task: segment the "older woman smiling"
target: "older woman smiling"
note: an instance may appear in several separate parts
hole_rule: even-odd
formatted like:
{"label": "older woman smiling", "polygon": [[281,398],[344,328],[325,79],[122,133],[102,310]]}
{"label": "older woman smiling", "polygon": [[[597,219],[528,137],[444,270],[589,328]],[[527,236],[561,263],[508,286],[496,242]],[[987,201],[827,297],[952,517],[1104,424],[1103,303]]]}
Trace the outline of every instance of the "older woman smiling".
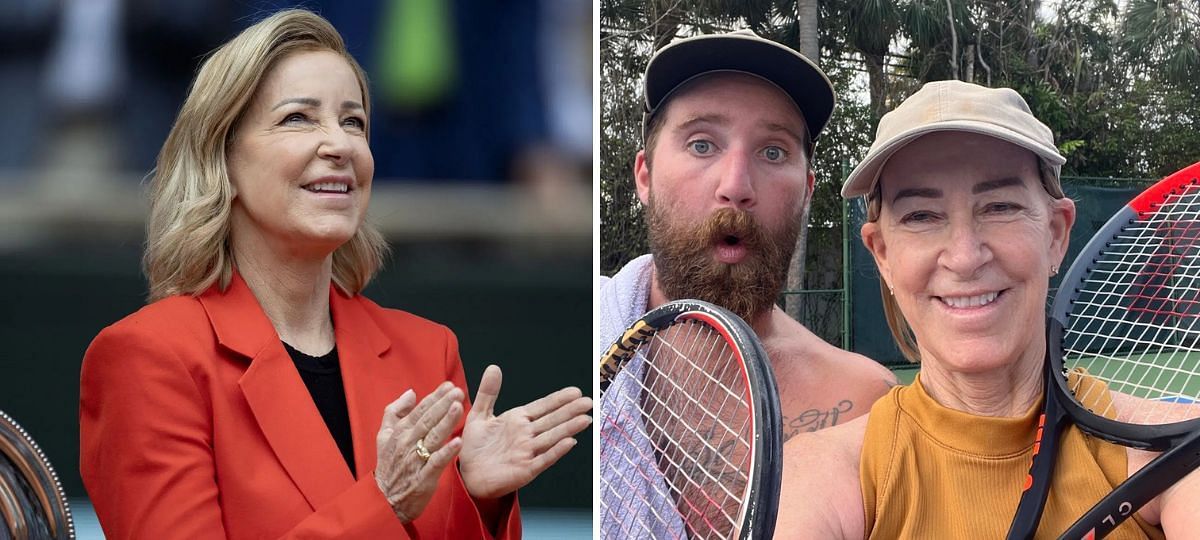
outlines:
{"label": "older woman smiling", "polygon": [[[1042,397],[1047,283],[1063,262],[1075,213],[1074,202],[1064,196],[1058,176],[1062,163],[1049,129],[1033,116],[1023,99],[1010,89],[991,89],[956,81],[930,82],[881,120],[875,143],[843,187],[843,196],[866,195],[869,216],[860,233],[879,270],[888,324],[903,353],[923,368],[913,385],[895,388],[873,406],[869,415],[836,428],[797,437],[785,447],[784,483],[777,537],[806,538],[1003,538],[1013,518],[1031,457]],[[1146,463],[1150,455],[1093,439],[1070,427],[1063,436],[1051,492],[1039,533],[1056,536],[1112,488]],[[1114,538],[1160,538],[1165,533],[1182,537],[1194,533],[1200,523],[1200,475],[1193,474],[1114,530]]]}

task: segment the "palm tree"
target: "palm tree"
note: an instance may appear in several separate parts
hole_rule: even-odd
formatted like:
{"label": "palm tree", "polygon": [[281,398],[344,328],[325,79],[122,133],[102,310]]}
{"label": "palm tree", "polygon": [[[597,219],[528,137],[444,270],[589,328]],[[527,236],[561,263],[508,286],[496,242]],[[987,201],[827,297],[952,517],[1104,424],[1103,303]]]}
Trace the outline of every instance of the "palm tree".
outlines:
{"label": "palm tree", "polygon": [[[815,63],[820,64],[819,7],[818,0],[796,0],[796,27],[798,32],[799,52]],[[804,279],[806,272],[806,263],[811,202],[811,196],[801,211],[800,220],[800,229],[789,265],[785,287],[790,291],[798,291],[804,289]],[[785,300],[785,311],[794,319],[801,320],[804,308],[804,299],[802,295],[788,295]]]}
{"label": "palm tree", "polygon": [[1196,29],[1200,21],[1200,3],[1196,0],[1129,0],[1122,23],[1121,45],[1128,54],[1142,59],[1146,66],[1157,69],[1171,81],[1184,85],[1195,85],[1191,78],[1200,68],[1200,32]]}

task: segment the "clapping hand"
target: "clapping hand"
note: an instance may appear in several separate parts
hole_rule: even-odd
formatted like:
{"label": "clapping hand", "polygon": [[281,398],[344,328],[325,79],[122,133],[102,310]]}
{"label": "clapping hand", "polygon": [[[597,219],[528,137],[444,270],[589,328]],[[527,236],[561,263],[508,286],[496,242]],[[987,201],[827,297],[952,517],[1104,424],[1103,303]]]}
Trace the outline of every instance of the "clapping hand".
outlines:
{"label": "clapping hand", "polygon": [[475,400],[464,425],[459,462],[461,476],[468,491],[473,497],[484,499],[497,498],[512,492],[525,485],[559,459],[577,443],[573,436],[589,426],[592,419],[586,414],[592,407],[592,400],[575,387],[565,388],[525,405],[511,409],[498,416],[493,413],[501,385],[502,375],[499,367],[492,365],[485,370]]}
{"label": "clapping hand", "polygon": [[401,521],[407,522],[417,518],[421,514],[432,497],[444,468],[451,463],[461,447],[461,438],[452,436],[456,425],[462,417],[464,392],[450,382],[445,382],[418,403],[414,392],[409,390],[385,408],[381,428],[377,435],[377,447],[376,482]]}

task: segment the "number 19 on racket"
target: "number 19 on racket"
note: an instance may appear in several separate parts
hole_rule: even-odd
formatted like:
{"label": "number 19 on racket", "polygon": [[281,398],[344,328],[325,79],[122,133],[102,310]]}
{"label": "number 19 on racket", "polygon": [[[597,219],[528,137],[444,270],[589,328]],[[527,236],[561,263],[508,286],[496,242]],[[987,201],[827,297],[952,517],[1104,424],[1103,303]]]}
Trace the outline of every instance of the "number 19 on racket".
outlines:
{"label": "number 19 on racket", "polygon": [[1100,538],[1113,530],[1146,503],[1200,466],[1200,166],[1199,162],[1158,182],[1133,199],[1095,234],[1065,274],[1052,306],[1047,339],[1045,407],[1029,476],[1008,539],[1031,538],[1037,528],[1052,480],[1060,434],[1069,419],[1085,432],[1118,445],[1163,453],[1116,487],[1063,534],[1062,538]]}
{"label": "number 19 on racket", "polygon": [[746,323],[723,308],[701,301],[679,300],[650,311],[630,327],[600,360],[600,538],[769,538],[773,532],[778,503],[781,469],[780,407],[775,379],[760,342]]}

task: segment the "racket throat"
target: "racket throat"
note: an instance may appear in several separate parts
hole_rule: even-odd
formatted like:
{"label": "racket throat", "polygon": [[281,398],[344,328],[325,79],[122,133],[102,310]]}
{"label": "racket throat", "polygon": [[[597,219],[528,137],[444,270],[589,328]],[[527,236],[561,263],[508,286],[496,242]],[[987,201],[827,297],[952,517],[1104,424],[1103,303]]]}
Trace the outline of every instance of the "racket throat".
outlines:
{"label": "racket throat", "polygon": [[1006,540],[1025,540],[1032,539],[1037,531],[1048,496],[1054,473],[1060,440],[1066,418],[1065,412],[1053,390],[1056,363],[1047,355],[1044,365],[1045,376],[1044,387],[1044,410],[1039,419],[1033,450],[1031,467],[1022,485],[1022,494]]}

